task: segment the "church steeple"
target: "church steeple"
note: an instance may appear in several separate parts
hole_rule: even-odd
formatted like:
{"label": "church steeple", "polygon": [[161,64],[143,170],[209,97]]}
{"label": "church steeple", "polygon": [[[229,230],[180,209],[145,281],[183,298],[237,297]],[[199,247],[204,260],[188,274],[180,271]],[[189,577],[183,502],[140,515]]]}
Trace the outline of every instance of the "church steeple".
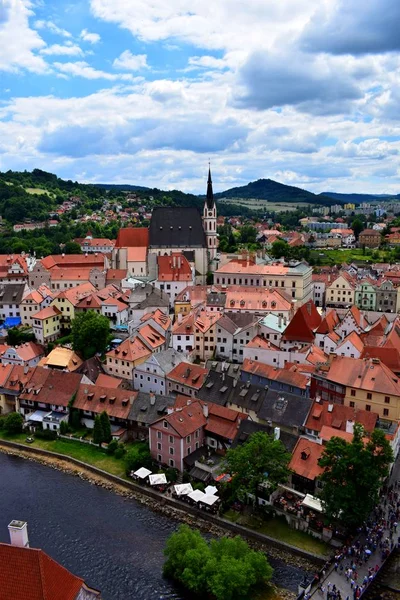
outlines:
{"label": "church steeple", "polygon": [[207,193],[203,211],[203,225],[206,236],[209,259],[214,260],[216,256],[218,246],[217,223],[217,214],[213,191],[211,174],[210,163],[209,168],[207,186]]}
{"label": "church steeple", "polygon": [[207,194],[206,198],[207,208],[212,211],[214,204],[214,200],[212,182],[210,165],[209,163],[209,168],[207,186]]}

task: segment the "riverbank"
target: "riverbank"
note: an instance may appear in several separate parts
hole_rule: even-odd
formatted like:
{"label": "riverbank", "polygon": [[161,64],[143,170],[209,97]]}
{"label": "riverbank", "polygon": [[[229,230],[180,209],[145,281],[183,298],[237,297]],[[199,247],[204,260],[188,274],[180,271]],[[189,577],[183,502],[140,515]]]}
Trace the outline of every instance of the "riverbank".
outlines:
{"label": "riverbank", "polygon": [[81,463],[75,459],[65,456],[53,455],[49,452],[30,447],[25,447],[10,441],[0,440],[0,451],[4,453],[18,456],[28,460],[32,460],[60,471],[77,476],[94,485],[104,488],[127,498],[133,499],[139,503],[176,521],[183,522],[204,532],[220,537],[226,535],[242,535],[253,547],[263,551],[270,556],[308,572],[315,572],[324,561],[325,557],[310,554],[297,548],[293,548],[276,540],[270,539],[266,536],[236,525],[210,514],[201,514],[199,510],[185,505],[164,496],[147,488],[141,488],[136,484],[129,481],[125,481],[110,474],[101,472],[95,467]]}

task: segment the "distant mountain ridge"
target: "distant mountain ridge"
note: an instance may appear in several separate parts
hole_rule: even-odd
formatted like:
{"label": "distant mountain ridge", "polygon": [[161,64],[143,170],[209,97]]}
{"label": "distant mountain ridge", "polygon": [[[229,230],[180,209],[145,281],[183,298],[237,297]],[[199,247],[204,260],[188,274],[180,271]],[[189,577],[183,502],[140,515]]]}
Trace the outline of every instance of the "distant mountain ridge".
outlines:
{"label": "distant mountain ridge", "polygon": [[311,204],[325,204],[329,205],[333,203],[332,198],[322,195],[318,195],[300,188],[283,184],[270,179],[260,179],[243,186],[231,188],[223,192],[215,194],[216,199],[226,198],[229,199],[239,198],[246,199],[260,199],[275,202],[283,202],[296,203],[301,202]]}
{"label": "distant mountain ridge", "polygon": [[331,198],[339,202],[350,203],[359,203],[366,202],[381,201],[385,199],[392,200],[396,200],[400,199],[400,195],[380,194],[366,194],[352,193],[348,194],[344,193],[324,192],[319,195]]}

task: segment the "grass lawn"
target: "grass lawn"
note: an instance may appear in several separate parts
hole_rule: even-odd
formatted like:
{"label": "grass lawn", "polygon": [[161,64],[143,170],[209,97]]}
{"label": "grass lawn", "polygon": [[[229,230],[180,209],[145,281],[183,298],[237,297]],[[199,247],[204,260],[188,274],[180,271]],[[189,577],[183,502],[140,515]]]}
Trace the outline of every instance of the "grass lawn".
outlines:
{"label": "grass lawn", "polygon": [[35,194],[46,195],[54,197],[54,194],[45,189],[39,188],[25,188],[25,191],[29,194]]}
{"label": "grass lawn", "polygon": [[246,515],[242,515],[234,510],[229,510],[222,516],[240,525],[246,526],[259,532],[312,553],[324,556],[329,555],[331,551],[330,547],[324,542],[314,538],[310,535],[304,532],[296,530],[290,527],[283,518],[270,518],[263,520],[258,517],[253,517]]}
{"label": "grass lawn", "polygon": [[70,441],[62,439],[58,440],[46,440],[35,438],[34,442],[29,445],[26,441],[26,434],[20,434],[11,436],[4,433],[4,431],[0,431],[0,439],[4,439],[21,443],[30,447],[35,447],[65,455],[70,456],[76,459],[104,470],[114,475],[125,478],[125,463],[123,459],[117,459],[113,456],[109,456],[100,450],[95,446],[74,441]]}
{"label": "grass lawn", "polygon": [[[319,265],[330,265],[346,263],[350,263],[354,260],[362,261],[371,263],[378,262],[388,262],[389,258],[387,255],[387,251],[379,250],[374,250],[368,254],[363,252],[363,248],[345,249],[326,249],[323,248],[319,249],[314,249],[311,251],[310,258],[314,259]],[[376,258],[376,252],[379,252],[379,258]],[[374,259],[372,256],[372,252],[374,252]]]}

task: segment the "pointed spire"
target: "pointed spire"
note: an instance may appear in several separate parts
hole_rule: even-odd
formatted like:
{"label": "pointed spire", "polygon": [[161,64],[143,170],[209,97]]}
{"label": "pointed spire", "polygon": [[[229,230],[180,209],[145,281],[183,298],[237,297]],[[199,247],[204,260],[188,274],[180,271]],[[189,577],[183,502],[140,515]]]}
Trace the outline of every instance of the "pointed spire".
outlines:
{"label": "pointed spire", "polygon": [[209,168],[207,186],[207,194],[206,198],[207,208],[211,210],[213,208],[214,204],[214,200],[212,182],[211,175],[210,162],[209,164]]}

